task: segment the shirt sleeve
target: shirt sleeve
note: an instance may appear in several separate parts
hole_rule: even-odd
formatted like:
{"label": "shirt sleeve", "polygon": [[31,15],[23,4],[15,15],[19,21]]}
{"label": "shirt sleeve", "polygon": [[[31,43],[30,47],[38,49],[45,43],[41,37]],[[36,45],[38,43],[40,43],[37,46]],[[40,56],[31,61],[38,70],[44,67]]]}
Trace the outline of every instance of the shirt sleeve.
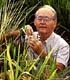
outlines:
{"label": "shirt sleeve", "polygon": [[57,63],[61,63],[65,65],[66,67],[69,59],[69,45],[65,44],[67,45],[63,44],[61,45],[60,45],[57,56],[57,60],[56,58]]}

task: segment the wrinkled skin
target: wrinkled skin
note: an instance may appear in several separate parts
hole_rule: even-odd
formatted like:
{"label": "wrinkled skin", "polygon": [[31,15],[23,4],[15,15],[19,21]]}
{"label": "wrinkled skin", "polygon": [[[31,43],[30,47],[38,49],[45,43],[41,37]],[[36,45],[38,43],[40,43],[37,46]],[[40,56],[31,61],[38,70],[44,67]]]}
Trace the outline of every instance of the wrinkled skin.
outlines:
{"label": "wrinkled skin", "polygon": [[29,42],[30,47],[32,48],[35,53],[37,53],[37,55],[40,55],[41,54],[44,59],[46,55],[46,50],[45,50],[43,45],[42,42],[37,39],[31,39]]}

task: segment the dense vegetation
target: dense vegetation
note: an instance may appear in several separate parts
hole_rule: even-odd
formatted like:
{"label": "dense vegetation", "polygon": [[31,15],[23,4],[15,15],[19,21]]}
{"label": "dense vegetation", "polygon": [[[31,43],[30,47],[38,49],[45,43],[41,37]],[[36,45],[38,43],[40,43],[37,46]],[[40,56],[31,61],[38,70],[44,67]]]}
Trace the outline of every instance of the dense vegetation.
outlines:
{"label": "dense vegetation", "polygon": [[[33,28],[35,30],[36,30],[33,23],[34,18],[34,14],[37,9],[41,6],[47,4],[48,4],[54,7],[57,13],[58,17],[58,24],[56,29],[55,32],[62,36],[70,45],[70,36],[69,38],[70,32],[70,0],[0,0],[0,41],[1,39],[0,43],[0,47],[4,48],[3,49],[2,53],[1,51],[0,54],[0,79],[3,80],[48,80],[46,79],[53,80],[58,80],[56,79],[61,80],[61,79],[65,80],[69,80],[70,78],[70,66],[65,69],[65,70],[58,74],[56,72],[55,66],[56,60],[53,60],[51,57],[51,55],[53,50],[52,48],[49,54],[43,62],[43,58],[42,60],[41,55],[36,59],[32,59],[34,58],[29,54],[27,42],[25,44],[21,39],[23,38],[24,40],[24,35],[22,36],[17,36],[21,38],[20,39],[19,41],[21,42],[17,48],[13,46],[15,45],[14,44],[18,38],[14,39],[14,37],[11,38],[7,41],[6,39],[2,41],[3,36],[2,35],[2,34],[12,31],[16,30],[17,28],[21,28],[23,27],[25,32],[25,26],[26,24],[30,24]],[[20,48],[23,47],[23,49]],[[21,44],[23,43],[24,45]]]}

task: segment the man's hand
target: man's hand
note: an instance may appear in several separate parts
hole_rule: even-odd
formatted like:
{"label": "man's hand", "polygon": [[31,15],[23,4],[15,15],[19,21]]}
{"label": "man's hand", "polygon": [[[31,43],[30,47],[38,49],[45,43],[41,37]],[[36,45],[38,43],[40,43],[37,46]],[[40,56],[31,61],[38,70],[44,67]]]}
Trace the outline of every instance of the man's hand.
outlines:
{"label": "man's hand", "polygon": [[31,26],[29,25],[27,25],[25,26],[26,30],[26,35],[29,36],[33,34],[33,30]]}
{"label": "man's hand", "polygon": [[59,72],[63,70],[64,70],[65,66],[61,63],[56,63],[56,68],[58,73]]}
{"label": "man's hand", "polygon": [[29,46],[32,48],[35,53],[37,53],[37,55],[42,54],[42,57],[45,58],[46,56],[46,50],[44,48],[43,44],[41,43],[42,42],[37,39],[31,39],[29,42]]}

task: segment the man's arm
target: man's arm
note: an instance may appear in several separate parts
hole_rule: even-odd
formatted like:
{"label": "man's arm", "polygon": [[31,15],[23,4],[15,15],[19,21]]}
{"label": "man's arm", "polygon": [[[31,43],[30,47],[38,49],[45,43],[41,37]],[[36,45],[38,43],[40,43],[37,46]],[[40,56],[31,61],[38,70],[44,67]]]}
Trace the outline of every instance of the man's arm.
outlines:
{"label": "man's arm", "polygon": [[57,69],[63,70],[66,66],[67,68],[69,57],[69,45],[63,40],[62,39],[63,43],[62,41],[58,51],[57,58],[57,64],[56,65]]}
{"label": "man's arm", "polygon": [[61,63],[56,63],[56,66],[57,72],[64,70],[65,67],[66,66]]}
{"label": "man's arm", "polygon": [[[43,56],[44,60],[47,55],[47,53],[42,44],[41,41],[36,40],[32,39],[32,41],[31,39],[29,44],[30,46],[34,51],[36,53],[38,54],[36,55],[40,55],[41,52],[42,54],[42,58]],[[56,66],[57,72],[62,71],[65,67],[65,65],[61,63],[58,63],[57,61]]]}

